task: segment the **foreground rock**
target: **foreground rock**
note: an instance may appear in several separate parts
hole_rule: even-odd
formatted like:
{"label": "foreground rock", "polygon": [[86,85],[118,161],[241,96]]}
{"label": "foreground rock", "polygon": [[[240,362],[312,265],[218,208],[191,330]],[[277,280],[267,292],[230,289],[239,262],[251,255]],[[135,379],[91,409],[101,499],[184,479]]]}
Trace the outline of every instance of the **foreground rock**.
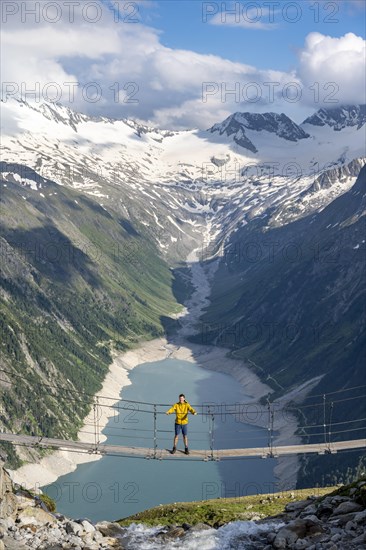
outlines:
{"label": "foreground rock", "polygon": [[[289,502],[283,513],[271,518],[259,519],[255,514],[252,521],[233,522],[228,526],[200,524],[169,525],[144,532],[141,536],[141,544],[149,540],[153,547],[160,548],[173,544],[184,548],[185,543],[192,543],[198,533],[205,537],[205,531],[215,533],[240,523],[250,527],[245,534],[239,528],[236,536],[234,527],[229,548],[252,550],[292,549],[297,550],[307,549],[312,550],[355,550],[366,549],[366,479],[322,497],[310,496],[306,500]],[[22,491],[15,492],[5,471],[3,469],[0,481],[0,550],[24,550],[28,549],[47,550],[75,549],[80,550],[137,550],[141,547],[133,531],[114,522],[105,521],[94,524],[86,518],[72,520],[49,510],[40,499]]]}
{"label": "foreground rock", "polygon": [[332,550],[341,549],[366,549],[366,481],[363,480],[343,492],[347,494],[330,495],[319,499],[313,498],[303,501],[291,503],[286,506],[286,511],[281,518],[286,524],[277,531],[268,533],[266,550],[292,548],[296,550],[307,549],[311,550],[326,549]]}
{"label": "foreground rock", "polygon": [[78,520],[72,521],[62,516],[58,518],[51,514],[46,517],[47,513],[42,510],[42,517],[38,517],[38,509],[34,508],[35,515],[16,514],[14,518],[0,519],[0,532],[3,536],[0,540],[0,550],[4,544],[5,549],[14,550],[32,549],[43,550],[82,549],[94,550],[111,549],[121,550],[125,548],[123,541],[126,529],[114,524],[114,536],[106,536],[99,530],[98,525],[94,525],[87,520]]}
{"label": "foreground rock", "polygon": [[24,550],[28,549],[47,550],[79,549],[92,550],[104,550],[108,549],[123,550],[125,546],[123,541],[127,530],[116,523],[103,522],[95,525],[86,519],[70,520],[62,515],[50,512],[40,498],[23,491],[16,491],[6,471],[0,467],[0,550]]}
{"label": "foreground rock", "polygon": [[[238,527],[236,535],[234,527],[230,540],[225,540],[233,550],[245,549],[250,550],[275,550],[285,549],[300,550],[304,549],[313,550],[356,550],[366,549],[366,480],[361,480],[356,485],[339,489],[338,494],[332,493],[324,497],[309,497],[305,500],[291,502],[286,505],[284,513],[274,517],[246,522],[257,526],[257,530],[249,528],[245,534]],[[154,541],[159,548],[173,540],[183,548],[186,544],[192,546],[192,534],[210,529],[219,532],[221,527],[214,529],[212,525],[198,524],[191,526],[187,524],[180,525],[169,525],[148,536],[149,541],[154,548]],[[244,522],[233,522],[229,525],[234,526]]]}

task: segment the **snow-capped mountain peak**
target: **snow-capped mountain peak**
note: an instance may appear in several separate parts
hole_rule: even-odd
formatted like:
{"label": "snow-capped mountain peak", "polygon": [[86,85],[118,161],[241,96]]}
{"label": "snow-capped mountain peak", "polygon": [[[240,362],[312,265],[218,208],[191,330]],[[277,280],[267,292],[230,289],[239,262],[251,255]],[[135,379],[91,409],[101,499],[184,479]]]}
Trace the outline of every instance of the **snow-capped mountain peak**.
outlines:
{"label": "snow-capped mountain peak", "polygon": [[321,126],[328,126],[332,128],[336,131],[339,131],[347,127],[352,127],[357,126],[358,130],[366,123],[366,105],[348,105],[346,106],[341,106],[329,109],[319,109],[316,113],[309,117],[302,123],[301,127],[306,125]]}
{"label": "snow-capped mountain peak", "polygon": [[[2,106],[2,110],[5,114],[9,108],[13,113],[18,112],[17,119],[23,118],[28,122],[27,126],[22,125],[22,128],[37,133],[39,128],[43,134],[45,127],[43,123],[37,124],[36,121],[42,121],[42,119],[71,128],[77,134],[83,125],[89,125],[91,128],[91,123],[107,126],[111,128],[115,125],[119,127],[124,126],[126,133],[130,133],[130,129],[133,130],[134,135],[140,137],[144,135],[151,134],[152,139],[160,142],[162,138],[174,135],[176,132],[168,130],[161,130],[138,122],[132,119],[116,119],[99,116],[92,116],[77,112],[68,107],[57,102],[29,102],[19,96],[1,99]],[[24,116],[19,117],[21,109],[28,113]],[[33,116],[29,116],[31,111]]]}
{"label": "snow-capped mountain peak", "polygon": [[310,137],[304,130],[283,113],[280,114],[271,112],[262,114],[245,112],[245,113],[236,112],[221,123],[215,125],[208,130],[213,133],[217,132],[221,135],[233,136],[233,140],[242,147],[254,152],[258,151],[257,147],[253,141],[248,135],[248,130],[258,132],[266,132],[274,134],[283,139],[296,142],[296,141]]}
{"label": "snow-capped mountain peak", "polygon": [[[126,219],[136,210],[144,212],[141,222],[151,234],[163,252],[175,253],[177,243],[182,241],[187,249],[207,235],[208,240],[228,234],[249,219],[265,216],[270,209],[275,212],[276,223],[283,224],[317,210],[351,188],[365,161],[363,132],[356,129],[358,125],[349,123],[341,132],[334,132],[332,125],[308,123],[301,128],[284,114],[235,113],[206,131],[198,130],[176,131],[162,130],[130,120],[93,117],[74,112],[70,108],[57,104],[32,104],[12,98],[2,101],[2,164],[0,168],[5,185],[21,185],[27,192],[36,193],[45,201],[51,194],[50,182],[69,187],[93,198],[101,207],[118,209]],[[335,115],[324,110],[322,117],[333,121]],[[350,112],[348,121],[356,119]]]}

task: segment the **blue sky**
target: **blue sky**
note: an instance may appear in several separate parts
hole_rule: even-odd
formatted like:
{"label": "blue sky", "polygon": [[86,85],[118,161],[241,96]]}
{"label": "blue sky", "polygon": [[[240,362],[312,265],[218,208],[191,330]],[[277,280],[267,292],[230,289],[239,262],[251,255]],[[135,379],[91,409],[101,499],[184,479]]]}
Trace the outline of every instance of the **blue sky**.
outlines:
{"label": "blue sky", "polygon": [[[142,19],[148,23],[163,31],[161,43],[171,48],[191,49],[197,52],[216,55],[265,69],[289,70],[296,62],[296,51],[303,46],[306,35],[310,32],[315,31],[335,37],[339,37],[351,31],[360,36],[365,36],[365,13],[363,0],[357,0],[357,4],[346,2],[313,2],[307,1],[291,2],[203,2],[199,0],[181,1],[168,0],[156,2],[150,6],[142,4],[140,10]],[[233,10],[235,3],[236,24],[230,25],[211,25],[213,17],[209,12],[217,10],[222,19],[226,16],[228,22],[230,9]],[[256,19],[269,26],[266,30],[258,29],[255,24]],[[244,29],[240,24],[244,22],[248,23]],[[270,24],[270,14],[274,22]],[[255,11],[250,12],[251,5]],[[271,5],[271,12],[267,11]]]}
{"label": "blue sky", "polygon": [[[203,2],[199,0],[162,0],[150,3],[142,2],[139,8],[139,15],[142,21],[162,31],[161,43],[170,48],[193,50],[198,53],[213,54],[232,60],[255,66],[262,69],[290,70],[296,63],[296,52],[303,46],[306,36],[313,31],[339,38],[350,31],[365,38],[365,5],[363,0],[331,2],[326,0],[316,1],[301,0],[297,2],[269,2],[263,1],[249,2],[221,1]],[[230,10],[235,10],[237,21],[233,24],[213,25],[211,11],[217,10],[223,21],[226,11],[226,20],[228,24]],[[255,24],[256,19],[269,27],[263,29],[257,28]],[[270,14],[275,23],[270,24]],[[246,27],[240,26],[244,22],[248,23]],[[250,7],[256,10],[251,14]]]}
{"label": "blue sky", "polygon": [[[6,93],[22,92],[26,99],[32,98],[32,90],[38,89],[39,101],[58,101],[86,114],[141,120],[155,126],[177,129],[197,127],[206,128],[237,111],[284,112],[299,123],[319,108],[344,104],[365,103],[365,2],[361,0],[302,0],[295,2],[262,0],[256,2],[181,0],[99,0],[78,3],[71,18],[63,0],[13,1],[0,4],[9,12],[2,13],[3,29],[1,37],[2,77]],[[41,10],[37,18],[24,12],[25,7]],[[94,88],[96,96],[89,97],[89,90]]]}

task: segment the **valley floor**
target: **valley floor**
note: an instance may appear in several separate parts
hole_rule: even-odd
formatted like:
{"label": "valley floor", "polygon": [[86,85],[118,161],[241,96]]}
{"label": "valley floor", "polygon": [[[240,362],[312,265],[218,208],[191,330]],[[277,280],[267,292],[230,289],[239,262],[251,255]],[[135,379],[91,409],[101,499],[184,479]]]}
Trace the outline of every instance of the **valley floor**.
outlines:
{"label": "valley floor", "polygon": [[[210,291],[210,282],[215,266],[215,261],[206,272],[198,260],[196,251],[192,251],[186,262],[191,266],[192,280],[195,290],[182,313],[174,316],[180,320],[181,328],[172,339],[160,338],[140,343],[135,349],[116,355],[100,392],[99,404],[103,406],[103,398],[108,405],[119,402],[122,389],[131,383],[129,379],[129,372],[139,364],[151,363],[168,358],[178,359],[197,363],[200,367],[233,376],[243,390],[250,398],[249,403],[257,403],[263,396],[267,396],[272,390],[241,360],[226,357],[228,350],[220,347],[194,344],[186,340],[185,336],[193,331],[203,308],[208,303]],[[27,464],[16,470],[10,472],[13,480],[28,488],[35,488],[52,483],[59,477],[75,470],[78,465],[100,459],[101,455],[80,454],[63,451],[57,451],[43,458],[39,463]],[[293,489],[296,485],[299,459],[295,456],[278,459],[275,469],[275,474],[282,489]],[[296,420],[288,416],[277,419],[275,444],[294,444],[302,442],[295,432],[297,427]],[[93,425],[93,410],[86,419],[79,435],[79,441],[95,443],[95,433],[82,433]],[[263,407],[256,420],[245,417],[242,422],[267,428],[267,410]],[[311,382],[288,394],[288,400],[301,401],[312,387]],[[107,438],[101,433],[108,423],[107,409],[101,407],[98,427],[99,431],[98,438],[101,443]],[[286,403],[286,395],[281,399]]]}

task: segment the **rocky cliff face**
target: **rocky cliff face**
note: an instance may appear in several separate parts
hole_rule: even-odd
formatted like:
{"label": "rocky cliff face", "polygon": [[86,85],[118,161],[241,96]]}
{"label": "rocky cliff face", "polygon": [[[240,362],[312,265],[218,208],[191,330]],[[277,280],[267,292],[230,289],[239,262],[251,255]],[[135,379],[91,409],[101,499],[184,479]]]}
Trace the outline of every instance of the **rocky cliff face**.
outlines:
{"label": "rocky cliff face", "polygon": [[13,523],[17,507],[17,499],[13,493],[13,489],[11,480],[9,476],[5,470],[0,466],[0,550],[2,550],[5,548],[4,543],[2,539],[6,532],[6,523],[8,519]]}
{"label": "rocky cliff face", "polygon": [[354,159],[348,164],[335,167],[323,173],[313,181],[314,182],[307,190],[300,194],[300,197],[308,196],[308,194],[315,193],[322,189],[329,189],[336,183],[340,182],[340,183],[344,182],[349,178],[357,178],[365,164],[365,158],[361,158],[359,159]]}
{"label": "rocky cliff face", "polygon": [[0,466],[0,518],[11,517],[15,514],[16,508],[16,498],[13,493],[12,483],[10,477],[4,469]]}
{"label": "rocky cliff face", "polygon": [[284,114],[270,113],[259,114],[257,113],[241,113],[237,112],[229,116],[226,120],[221,123],[216,124],[208,130],[212,133],[218,132],[221,135],[232,136],[233,141],[238,145],[254,153],[259,152],[257,148],[248,137],[245,130],[252,130],[256,132],[266,131],[286,140],[295,142],[310,137],[307,133]]}

